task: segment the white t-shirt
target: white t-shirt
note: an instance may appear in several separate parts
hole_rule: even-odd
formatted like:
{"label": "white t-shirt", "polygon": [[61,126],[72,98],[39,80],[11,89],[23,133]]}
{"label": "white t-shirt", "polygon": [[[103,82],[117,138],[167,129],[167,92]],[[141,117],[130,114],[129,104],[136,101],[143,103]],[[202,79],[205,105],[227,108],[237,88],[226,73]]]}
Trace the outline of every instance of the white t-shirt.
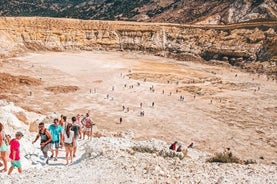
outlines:
{"label": "white t-shirt", "polygon": [[70,136],[68,137],[65,130],[63,133],[64,139],[64,143],[70,143],[68,144],[72,143],[72,140],[74,136],[74,133],[71,129],[70,132]]}

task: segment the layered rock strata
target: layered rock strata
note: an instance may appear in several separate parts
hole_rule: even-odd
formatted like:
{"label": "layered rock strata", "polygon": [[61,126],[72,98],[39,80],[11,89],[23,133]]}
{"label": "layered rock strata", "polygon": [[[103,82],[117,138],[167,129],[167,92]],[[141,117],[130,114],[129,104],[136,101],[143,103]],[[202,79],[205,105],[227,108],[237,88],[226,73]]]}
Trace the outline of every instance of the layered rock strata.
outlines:
{"label": "layered rock strata", "polygon": [[[277,49],[277,22],[247,23],[224,26],[198,25],[165,24],[151,23],[118,22],[106,21],[90,21],[71,19],[40,18],[36,17],[23,18],[1,17],[0,22],[1,27],[0,34],[0,51],[1,57],[9,56],[20,53],[27,50],[38,51],[44,50],[51,51],[82,50],[128,50],[141,51],[163,56],[176,58],[182,61],[200,60],[205,61],[223,61],[227,63],[249,69],[254,72],[264,72],[276,76],[277,71],[276,67]],[[252,64],[256,62],[264,62],[257,65]]]}

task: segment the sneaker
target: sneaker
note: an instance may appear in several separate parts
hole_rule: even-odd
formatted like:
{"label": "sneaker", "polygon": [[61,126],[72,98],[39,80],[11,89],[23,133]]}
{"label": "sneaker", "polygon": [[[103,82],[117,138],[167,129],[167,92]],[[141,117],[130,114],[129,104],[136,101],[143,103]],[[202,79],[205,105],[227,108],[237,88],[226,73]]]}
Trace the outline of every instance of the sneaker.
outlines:
{"label": "sneaker", "polygon": [[57,161],[57,158],[54,158],[54,161]]}
{"label": "sneaker", "polygon": [[52,159],[53,158],[53,154],[49,157]]}

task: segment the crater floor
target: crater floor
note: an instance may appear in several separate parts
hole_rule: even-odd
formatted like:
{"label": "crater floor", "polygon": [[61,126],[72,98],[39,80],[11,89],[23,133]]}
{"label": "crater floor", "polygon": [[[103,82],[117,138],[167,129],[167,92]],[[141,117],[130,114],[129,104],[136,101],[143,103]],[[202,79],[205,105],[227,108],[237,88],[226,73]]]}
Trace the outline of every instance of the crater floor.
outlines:
{"label": "crater floor", "polygon": [[[277,160],[277,82],[262,75],[245,73],[227,66],[215,66],[192,62],[182,62],[170,59],[136,53],[116,52],[102,52],[80,52],[30,53],[20,57],[10,58],[1,63],[0,72],[8,73],[16,76],[21,75],[40,80],[42,84],[15,85],[3,91],[1,97],[14,102],[18,105],[28,110],[46,114],[53,112],[66,115],[70,118],[78,113],[84,114],[89,110],[98,128],[118,131],[133,130],[138,140],[153,138],[161,139],[170,143],[176,140],[188,144],[193,141],[196,148],[212,152],[220,152],[226,147],[230,147],[234,154],[242,159],[252,159],[269,163],[273,160]],[[121,116],[122,123],[118,124]],[[140,116],[143,111],[145,116]],[[260,160],[261,156],[265,160]]]}

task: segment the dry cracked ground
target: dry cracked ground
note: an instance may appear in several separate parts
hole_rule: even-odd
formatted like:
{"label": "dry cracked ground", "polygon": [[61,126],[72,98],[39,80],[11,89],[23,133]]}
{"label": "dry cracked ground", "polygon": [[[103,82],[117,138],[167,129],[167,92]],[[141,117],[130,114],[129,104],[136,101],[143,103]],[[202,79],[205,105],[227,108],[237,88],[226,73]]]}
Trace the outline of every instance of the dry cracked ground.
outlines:
{"label": "dry cracked ground", "polygon": [[[162,139],[169,143],[178,140],[188,144],[193,141],[196,148],[212,152],[221,152],[223,148],[230,147],[234,154],[242,159],[253,159],[260,162],[269,163],[277,159],[277,87],[276,80],[263,75],[245,73],[229,66],[216,66],[193,62],[183,62],[139,53],[109,52],[102,52],[83,52],[31,53],[18,57],[5,59],[1,63],[0,75],[1,91],[0,98],[11,101],[29,111],[45,114],[55,112],[70,117],[79,113],[84,114],[89,110],[98,128],[114,131],[120,131],[131,130],[135,132],[135,137],[140,140],[152,138]],[[123,121],[119,124],[120,116]],[[144,111],[144,116],[139,115]]]}

